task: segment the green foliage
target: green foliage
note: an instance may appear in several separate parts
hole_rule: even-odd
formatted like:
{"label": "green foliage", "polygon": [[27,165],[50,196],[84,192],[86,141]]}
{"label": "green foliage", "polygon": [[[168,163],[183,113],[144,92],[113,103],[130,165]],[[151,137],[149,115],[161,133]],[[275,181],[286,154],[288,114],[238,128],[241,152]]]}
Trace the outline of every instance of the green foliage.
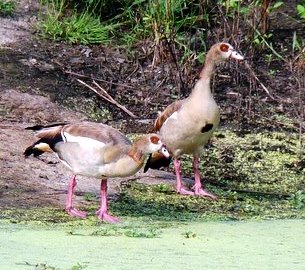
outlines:
{"label": "green foliage", "polygon": [[[54,266],[49,265],[45,263],[32,264],[27,262],[23,263],[18,263],[18,265],[28,266],[35,267],[31,269],[40,270],[57,270],[61,269]],[[70,269],[71,270],[79,270],[87,268],[87,265],[82,264],[78,263],[77,264],[72,266]]]}
{"label": "green foliage", "polygon": [[88,266],[83,264],[77,263],[77,264],[72,266],[71,269],[72,270],[81,270],[87,268]]}
{"label": "green foliage", "polygon": [[92,193],[88,192],[84,194],[84,199],[87,201],[92,201],[96,200],[96,196]]}
{"label": "green foliage", "polygon": [[298,190],[300,191],[298,191],[292,196],[291,201],[290,201],[293,206],[297,209],[304,209],[305,207],[305,195],[304,191]]}
{"label": "green foliage", "polygon": [[162,183],[154,186],[154,191],[162,193],[168,193],[172,192],[172,189],[170,185],[164,184]]}
{"label": "green foliage", "polygon": [[3,16],[12,15],[16,8],[16,1],[12,0],[13,1],[0,0],[0,15],[5,15]]}
{"label": "green foliage", "polygon": [[[161,234],[160,227],[157,228],[153,226],[151,227],[136,226],[136,225],[120,227],[113,225],[109,225],[96,230],[89,234],[89,236],[103,237],[116,236],[121,236],[123,235],[128,237],[137,238],[155,238],[159,236]],[[88,234],[77,233],[75,232],[70,232],[71,235],[78,235],[87,236]]]}
{"label": "green foliage", "polygon": [[65,10],[66,4],[64,0],[54,0],[49,6],[48,11],[45,18],[41,22],[39,26],[41,30],[43,36],[50,38],[56,41],[66,41],[70,43],[90,44],[99,43],[105,43],[110,41],[110,35],[114,28],[114,25],[106,26],[108,25],[103,25],[97,17],[88,11],[84,11],[83,13],[79,14],[74,11],[68,16],[65,15]]}
{"label": "green foliage", "polygon": [[301,19],[305,20],[305,1],[303,0],[302,3],[297,5],[297,10],[298,14]]}
{"label": "green foliage", "polygon": [[270,13],[278,9],[282,6],[283,6],[284,2],[282,1],[276,1],[275,3],[271,4],[268,10],[269,14]]}
{"label": "green foliage", "polygon": [[144,231],[142,230],[136,229],[128,230],[123,234],[128,237],[139,238],[154,238],[161,234],[161,233],[154,228],[149,228],[149,229]]}
{"label": "green foliage", "polygon": [[296,32],[294,32],[293,35],[292,46],[292,50],[295,51],[300,51],[304,48],[305,44],[305,40],[302,38],[300,38],[298,37]]}
{"label": "green foliage", "polygon": [[[233,17],[237,14],[241,14],[247,16],[248,16],[256,9],[262,5],[262,2],[258,0],[254,1],[250,1],[232,0],[222,0],[218,1],[220,5],[224,7],[227,15],[231,17]],[[268,13],[271,13],[279,8],[283,5],[283,1],[277,1],[275,2],[270,4],[268,8]]]}
{"label": "green foliage", "polygon": [[40,263],[34,264],[27,262],[23,263],[17,263],[17,265],[29,267],[32,267],[32,269],[39,270],[57,270],[59,269],[55,267],[47,264],[45,263]]}
{"label": "green foliage", "polygon": [[[292,51],[298,54],[299,55],[295,58],[299,58],[300,61],[303,62],[305,61],[305,50],[304,52],[305,44],[305,40],[303,36],[297,36],[296,30],[293,34],[292,45]],[[302,70],[302,64],[300,67],[300,70]]]}
{"label": "green foliage", "polygon": [[[234,43],[239,44],[243,39],[243,43],[248,44],[249,51],[268,49],[278,60],[285,61],[285,59],[272,43],[273,35],[268,29],[261,29],[263,24],[265,14],[270,14],[274,12],[283,6],[284,1],[271,1],[266,13],[262,9],[263,2],[259,0],[253,1],[229,0],[208,1],[166,0],[154,0],[150,1],[138,0],[87,0],[83,1],[63,0],[51,0],[45,19],[41,22],[40,27],[43,36],[58,41],[87,44],[115,42],[115,44],[124,48],[131,55],[135,54],[134,48],[140,46],[146,54],[153,56],[152,63],[157,64],[169,60],[176,63],[176,67],[192,65],[193,61],[203,62],[207,45],[211,40],[207,39],[210,31],[216,27],[224,28],[217,40],[229,38],[234,39]],[[302,19],[305,4],[298,4],[297,9]],[[145,42],[145,46],[141,46],[141,42]]]}

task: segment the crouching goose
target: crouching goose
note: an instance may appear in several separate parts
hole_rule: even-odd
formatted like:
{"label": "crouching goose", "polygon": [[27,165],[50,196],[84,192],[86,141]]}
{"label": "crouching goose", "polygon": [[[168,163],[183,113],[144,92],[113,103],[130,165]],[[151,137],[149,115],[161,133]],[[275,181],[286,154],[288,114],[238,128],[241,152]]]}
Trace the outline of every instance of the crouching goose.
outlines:
{"label": "crouching goose", "polygon": [[83,122],[74,124],[55,124],[47,126],[40,126],[28,127],[27,129],[34,130],[39,140],[25,150],[24,155],[28,156],[32,155],[37,156],[45,152],[53,151],[57,154],[59,158],[73,173],[69,183],[68,194],[66,204],[66,211],[72,216],[84,218],[86,213],[78,210],[73,207],[72,200],[76,183],[76,175],[80,175],[101,178],[101,201],[99,210],[96,212],[99,219],[112,223],[118,222],[118,218],[110,215],[108,212],[107,197],[107,177],[124,177],[132,175],[139,171],[143,164],[146,154],[159,151],[167,158],[169,154],[159,138],[157,134],[150,134],[137,138],[132,145],[129,139],[122,134],[117,130],[104,124],[96,123]]}
{"label": "crouching goose", "polygon": [[[229,43],[217,43],[211,47],[207,54],[204,66],[200,73],[199,79],[196,83],[190,95],[185,99],[176,101],[168,106],[159,116],[156,120],[154,126],[154,131],[158,132],[174,160],[174,165],[176,176],[176,191],[181,194],[206,196],[214,199],[217,197],[204,189],[201,183],[199,169],[199,158],[202,147],[206,144],[219,124],[220,118],[220,112],[211,92],[210,85],[210,81],[214,70],[215,64],[227,59],[232,59],[243,60],[243,58]],[[195,181],[194,192],[187,189],[181,184],[181,170],[179,157],[184,154],[189,154],[193,155],[193,168]],[[144,171],[146,171],[150,168],[156,169],[169,164],[169,160],[165,160],[157,153],[153,153],[149,158],[145,166]]]}

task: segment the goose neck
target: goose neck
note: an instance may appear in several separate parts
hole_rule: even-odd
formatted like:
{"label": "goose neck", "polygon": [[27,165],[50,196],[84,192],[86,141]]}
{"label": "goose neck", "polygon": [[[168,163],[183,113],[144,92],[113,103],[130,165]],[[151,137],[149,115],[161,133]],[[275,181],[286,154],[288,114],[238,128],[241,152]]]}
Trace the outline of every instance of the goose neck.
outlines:
{"label": "goose neck", "polygon": [[206,80],[210,80],[213,74],[214,70],[215,62],[211,53],[208,53],[206,57],[205,63],[200,73],[200,79]]}
{"label": "goose neck", "polygon": [[131,147],[128,153],[128,157],[129,155],[136,163],[140,165],[143,164],[145,156],[145,154],[143,150],[142,150],[140,146],[136,141]]}

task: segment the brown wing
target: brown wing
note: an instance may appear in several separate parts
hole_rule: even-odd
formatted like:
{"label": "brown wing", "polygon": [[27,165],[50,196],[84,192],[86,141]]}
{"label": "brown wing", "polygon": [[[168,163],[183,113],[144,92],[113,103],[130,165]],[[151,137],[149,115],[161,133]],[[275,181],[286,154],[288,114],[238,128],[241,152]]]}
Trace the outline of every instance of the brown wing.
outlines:
{"label": "brown wing", "polygon": [[154,126],[154,132],[159,132],[164,122],[175,112],[179,110],[182,106],[185,100],[178,100],[169,105],[159,116],[155,121]]}
{"label": "brown wing", "polygon": [[114,145],[118,144],[122,144],[131,145],[131,143],[129,139],[120,132],[117,130],[107,125],[99,123],[85,122],[80,122],[82,123],[71,124],[73,125],[68,125],[63,128],[63,132],[66,132],[73,136],[78,136],[90,138],[104,143],[110,143]]}
{"label": "brown wing", "polygon": [[36,126],[28,128],[34,130],[39,140],[25,150],[24,155],[27,156],[32,155],[37,156],[43,153],[43,152],[50,151],[50,147],[55,152],[55,147],[57,143],[64,141],[67,139],[63,132],[67,132],[69,135],[90,138],[102,142],[106,144],[117,145],[132,145],[129,139],[117,130],[109,126],[100,123],[80,122],[82,123],[70,124],[66,125],[62,124],[52,124],[48,126]]}

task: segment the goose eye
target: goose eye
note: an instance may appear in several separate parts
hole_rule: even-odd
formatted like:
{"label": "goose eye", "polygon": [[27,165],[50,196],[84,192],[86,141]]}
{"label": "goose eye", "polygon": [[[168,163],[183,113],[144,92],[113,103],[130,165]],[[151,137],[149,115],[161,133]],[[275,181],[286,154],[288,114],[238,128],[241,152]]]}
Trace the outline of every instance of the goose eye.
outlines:
{"label": "goose eye", "polygon": [[223,44],[220,45],[220,50],[223,52],[228,52],[229,50],[229,46],[228,45],[223,43]]}
{"label": "goose eye", "polygon": [[160,140],[158,136],[151,136],[150,139],[151,143],[156,144],[158,144]]}

